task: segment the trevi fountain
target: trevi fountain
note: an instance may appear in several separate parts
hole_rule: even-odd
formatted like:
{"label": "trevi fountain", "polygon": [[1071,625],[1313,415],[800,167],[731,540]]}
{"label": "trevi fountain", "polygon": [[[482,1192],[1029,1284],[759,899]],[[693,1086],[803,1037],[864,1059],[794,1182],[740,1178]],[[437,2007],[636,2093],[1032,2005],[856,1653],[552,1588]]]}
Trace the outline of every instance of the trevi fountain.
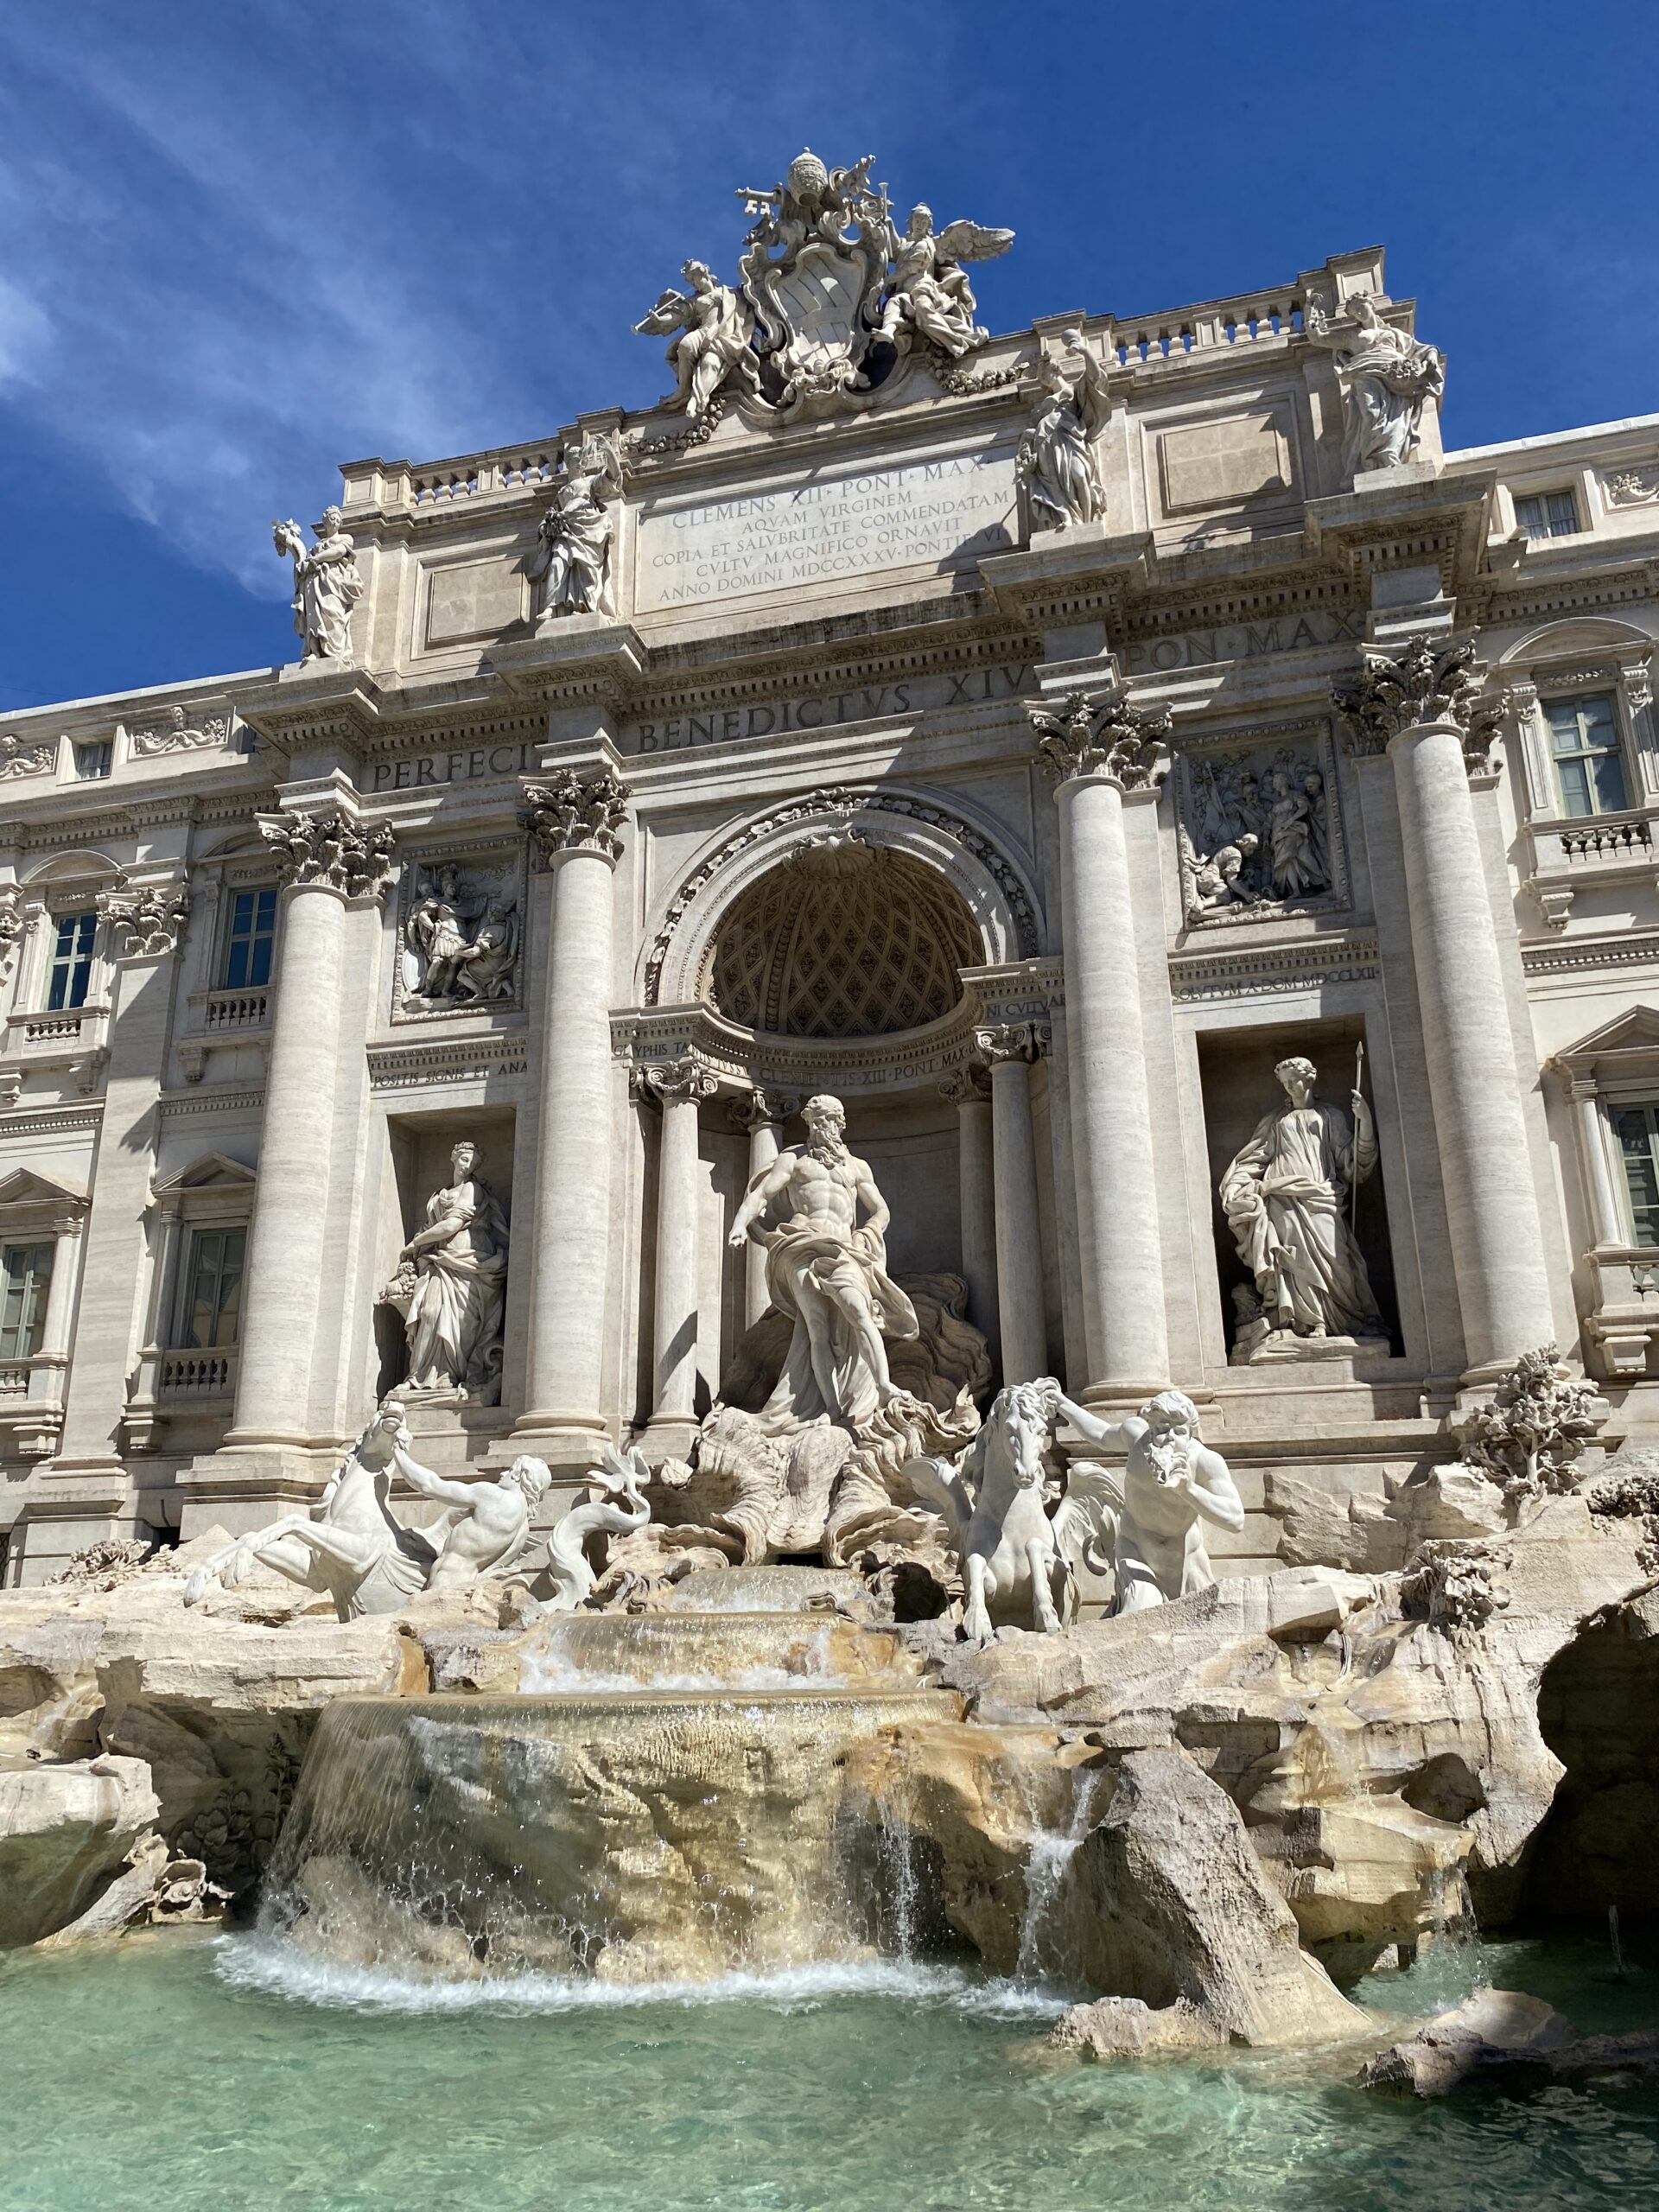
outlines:
{"label": "trevi fountain", "polygon": [[893,207],[870,172],[803,154],[747,205],[732,279],[693,259],[638,325],[667,348],[673,389],[651,410],[598,410],[543,442],[431,463],[354,462],[314,531],[279,522],[300,657],[283,670],[19,713],[0,758],[0,2201],[21,2209],[232,2206],[1254,2208],[1637,2204],[1659,2185],[1659,1305],[1658,748],[1649,669],[1659,624],[1659,417],[1452,452],[1438,429],[1446,365],[1368,251],[1259,292],[1141,321],[1069,315],[997,337],[977,322],[973,276],[1014,234]]}

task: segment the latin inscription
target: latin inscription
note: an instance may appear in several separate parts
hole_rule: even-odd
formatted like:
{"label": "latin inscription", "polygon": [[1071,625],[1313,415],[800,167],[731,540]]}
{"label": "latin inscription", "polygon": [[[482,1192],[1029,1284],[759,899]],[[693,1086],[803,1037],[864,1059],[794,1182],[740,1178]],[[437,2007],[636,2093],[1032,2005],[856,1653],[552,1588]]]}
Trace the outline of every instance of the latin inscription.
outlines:
{"label": "latin inscription", "polygon": [[1017,541],[1013,452],[1005,445],[987,451],[874,469],[705,505],[661,508],[641,515],[637,540],[635,607],[641,613],[827,582],[888,567],[927,563],[944,569],[969,563],[985,552],[1010,549]]}
{"label": "latin inscription", "polygon": [[643,753],[813,731],[837,724],[1017,698],[1035,688],[1031,664],[1001,664],[962,673],[930,675],[889,684],[864,686],[836,693],[808,694],[766,703],[639,722],[621,734],[622,749]]}
{"label": "latin inscription", "polygon": [[1202,666],[1279,652],[1317,648],[1347,640],[1363,640],[1363,616],[1358,612],[1322,608],[1299,616],[1168,635],[1156,639],[1129,641],[1121,651],[1126,671],[1132,675],[1159,673],[1179,668]]}
{"label": "latin inscription", "polygon": [[493,777],[512,776],[525,772],[532,766],[531,756],[537,748],[524,743],[462,749],[374,764],[371,789],[374,791],[416,789]]}

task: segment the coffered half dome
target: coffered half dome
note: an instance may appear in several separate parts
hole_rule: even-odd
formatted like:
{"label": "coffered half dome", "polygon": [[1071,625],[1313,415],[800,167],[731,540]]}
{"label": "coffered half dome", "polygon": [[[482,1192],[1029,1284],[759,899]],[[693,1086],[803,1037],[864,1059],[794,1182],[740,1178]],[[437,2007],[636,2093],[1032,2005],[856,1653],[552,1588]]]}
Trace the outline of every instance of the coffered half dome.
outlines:
{"label": "coffered half dome", "polygon": [[959,970],[985,959],[980,933],[960,893],[937,871],[906,853],[867,842],[854,830],[826,832],[757,880],[738,898],[719,928],[707,992],[727,1020],[757,1032],[827,1040],[884,1035],[920,1027],[948,1014],[962,998]]}

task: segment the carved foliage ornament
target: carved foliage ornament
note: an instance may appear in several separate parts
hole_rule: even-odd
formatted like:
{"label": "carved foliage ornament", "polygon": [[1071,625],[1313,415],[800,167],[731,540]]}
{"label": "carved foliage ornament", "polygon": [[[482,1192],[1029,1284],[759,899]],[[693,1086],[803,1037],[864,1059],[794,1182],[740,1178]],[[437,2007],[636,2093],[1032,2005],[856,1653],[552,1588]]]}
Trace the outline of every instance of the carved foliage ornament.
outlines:
{"label": "carved foliage ornament", "polygon": [[261,834],[278,857],[285,882],[297,887],[322,886],[351,899],[383,898],[395,851],[394,834],[388,826],[366,827],[337,808],[311,817],[288,813],[255,817]]}
{"label": "carved foliage ornament", "polygon": [[665,1106],[677,1103],[696,1103],[713,1096],[718,1088],[717,1079],[694,1054],[678,1059],[643,1065],[635,1072],[639,1091],[653,1097]]}
{"label": "carved foliage ornament", "polygon": [[1358,683],[1332,685],[1332,702],[1349,721],[1353,751],[1363,753],[1382,753],[1395,737],[1412,728],[1446,724],[1459,730],[1471,773],[1484,768],[1502,711],[1502,701],[1483,696],[1486,670],[1475,660],[1476,641],[1471,635],[1436,645],[1425,639],[1414,639],[1396,654],[1364,647]]}
{"label": "carved foliage ornament", "polygon": [[119,957],[132,958],[165,955],[176,950],[191,906],[188,887],[179,883],[130,888],[124,882],[97,895],[97,911],[118,942]]}
{"label": "carved foliage ornament", "polygon": [[1146,713],[1132,705],[1123,686],[1116,684],[1097,694],[1072,693],[1055,710],[1041,705],[1027,707],[1044,761],[1057,783],[1080,776],[1102,774],[1127,791],[1161,782],[1168,763],[1158,760],[1159,747],[1173,729],[1173,718],[1167,708]]}
{"label": "carved foliage ornament", "polygon": [[584,851],[596,853],[614,864],[621,851],[620,834],[632,794],[631,787],[607,768],[583,774],[569,770],[559,771],[545,783],[525,785],[527,806],[524,819],[545,865],[551,865],[561,853]]}
{"label": "carved foliage ornament", "polygon": [[1052,1031],[1046,1024],[1026,1020],[975,1030],[975,1048],[992,1067],[1003,1064],[1028,1063],[1040,1058],[1052,1042]]}
{"label": "carved foliage ornament", "polygon": [[21,891],[15,884],[0,885],[0,981],[3,981],[10,973],[19,938],[23,928]]}

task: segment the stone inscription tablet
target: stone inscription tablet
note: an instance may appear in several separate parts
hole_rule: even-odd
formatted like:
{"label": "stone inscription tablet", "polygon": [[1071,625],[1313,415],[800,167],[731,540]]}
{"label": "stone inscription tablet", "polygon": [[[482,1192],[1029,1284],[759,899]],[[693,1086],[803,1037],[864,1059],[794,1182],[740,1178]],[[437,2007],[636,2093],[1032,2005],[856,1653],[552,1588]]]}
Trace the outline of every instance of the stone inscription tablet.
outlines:
{"label": "stone inscription tablet", "polygon": [[925,564],[944,570],[970,564],[982,554],[1017,544],[1016,500],[1012,448],[1001,447],[824,476],[806,483],[700,504],[664,505],[642,513],[637,535],[635,607],[640,613],[835,582],[886,568]]}

